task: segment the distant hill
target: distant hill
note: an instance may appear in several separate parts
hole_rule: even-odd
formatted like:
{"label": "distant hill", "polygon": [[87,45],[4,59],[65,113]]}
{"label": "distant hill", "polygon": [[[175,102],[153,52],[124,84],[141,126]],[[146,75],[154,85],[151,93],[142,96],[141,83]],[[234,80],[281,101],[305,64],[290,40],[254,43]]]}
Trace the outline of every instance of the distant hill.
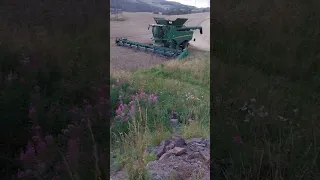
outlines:
{"label": "distant hill", "polygon": [[123,11],[130,12],[152,12],[167,11],[173,9],[183,9],[191,11],[192,10],[197,9],[196,7],[192,6],[185,5],[175,2],[168,1],[164,0],[111,0],[110,3],[110,8],[118,9],[122,9]]}

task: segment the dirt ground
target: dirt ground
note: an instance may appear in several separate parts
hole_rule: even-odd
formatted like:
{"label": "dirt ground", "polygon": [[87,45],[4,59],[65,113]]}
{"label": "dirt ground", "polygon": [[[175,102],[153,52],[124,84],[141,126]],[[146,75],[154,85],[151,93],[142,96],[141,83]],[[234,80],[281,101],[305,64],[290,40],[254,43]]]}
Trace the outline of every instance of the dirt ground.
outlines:
{"label": "dirt ground", "polygon": [[168,60],[168,59],[152,54],[147,54],[143,52],[136,51],[125,47],[120,47],[116,46],[115,41],[116,37],[126,37],[130,40],[143,43],[152,43],[152,35],[151,30],[148,30],[148,25],[154,23],[153,17],[163,17],[169,19],[174,20],[179,17],[188,18],[188,20],[185,25],[190,26],[203,26],[203,33],[201,36],[198,29],[194,34],[195,41],[190,41],[190,55],[204,51],[210,51],[210,13],[200,13],[184,15],[174,15],[170,16],[162,15],[158,15],[150,13],[126,13],[126,12],[122,15],[128,20],[124,21],[110,21],[110,39],[111,43],[110,50],[111,61],[110,68],[114,70],[116,69],[121,70],[134,70],[140,68],[144,68],[149,67],[156,64],[160,64]]}

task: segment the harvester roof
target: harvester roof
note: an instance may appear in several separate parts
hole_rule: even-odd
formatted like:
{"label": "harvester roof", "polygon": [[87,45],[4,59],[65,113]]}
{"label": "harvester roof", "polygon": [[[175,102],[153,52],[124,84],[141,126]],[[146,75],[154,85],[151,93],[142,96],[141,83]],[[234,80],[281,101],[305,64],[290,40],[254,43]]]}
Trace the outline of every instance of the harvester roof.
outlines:
{"label": "harvester roof", "polygon": [[157,24],[166,25],[171,25],[178,26],[178,27],[183,25],[188,19],[186,18],[177,18],[177,19],[173,21],[169,20],[167,20],[163,18],[154,17],[154,21],[155,20]]}

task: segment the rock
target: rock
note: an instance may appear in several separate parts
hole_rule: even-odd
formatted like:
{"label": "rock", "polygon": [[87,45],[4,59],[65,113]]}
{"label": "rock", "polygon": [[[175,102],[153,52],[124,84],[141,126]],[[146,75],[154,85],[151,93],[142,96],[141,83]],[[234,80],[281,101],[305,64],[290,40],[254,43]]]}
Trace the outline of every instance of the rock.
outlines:
{"label": "rock", "polygon": [[162,142],[161,140],[160,146],[168,146],[166,145],[170,144],[170,140],[163,140]]}
{"label": "rock", "polygon": [[205,159],[205,163],[206,162],[210,161],[210,154],[209,153],[205,151],[201,151],[200,153],[203,159],[204,161]]}
{"label": "rock", "polygon": [[149,178],[151,178],[148,180],[164,180],[166,179],[162,177],[155,172],[153,171],[149,171],[149,176],[150,174]]}
{"label": "rock", "polygon": [[171,150],[169,151],[172,153],[176,155],[177,156],[179,156],[187,152],[188,151],[184,148],[178,147],[176,147]]}
{"label": "rock", "polygon": [[174,148],[175,146],[175,144],[173,142],[171,143],[165,147],[165,150],[166,152]]}
{"label": "rock", "polygon": [[121,180],[129,178],[128,177],[128,175],[125,170],[122,169],[122,170],[115,172],[117,173],[111,174],[110,175],[110,180]]}
{"label": "rock", "polygon": [[173,137],[175,147],[182,147],[186,144],[185,140],[181,137]]}
{"label": "rock", "polygon": [[157,150],[156,154],[157,158],[160,158],[165,152],[165,146],[160,146]]}
{"label": "rock", "polygon": [[[184,180],[193,179],[193,176],[199,173],[193,170],[199,169],[200,174],[204,176],[199,179],[210,180],[210,138],[193,138],[186,141],[184,138],[178,135],[174,135],[170,140],[165,140],[160,143],[160,145],[155,148],[157,151],[158,160],[149,162],[146,167],[149,172],[152,172],[149,177],[153,180],[167,180],[173,178],[176,180]],[[171,175],[177,175],[174,177]]]}
{"label": "rock", "polygon": [[164,140],[159,144],[161,145],[157,148],[156,153],[157,158],[160,158],[166,151],[166,146],[171,142],[168,140]]}
{"label": "rock", "polygon": [[191,138],[193,139],[186,140],[187,145],[188,144],[197,142],[195,143],[201,143],[203,140],[203,138]]}
{"label": "rock", "polygon": [[162,161],[168,159],[172,154],[173,156],[173,153],[169,151],[169,152],[164,153],[159,159],[159,161]]}
{"label": "rock", "polygon": [[201,158],[201,154],[199,152],[195,152],[191,154],[188,156],[188,159],[192,159]]}
{"label": "rock", "polygon": [[206,145],[206,147],[209,147],[210,149],[210,139],[205,139],[205,141],[204,139],[202,143]]}
{"label": "rock", "polygon": [[202,151],[206,148],[202,146],[199,146],[198,142],[197,144],[193,143],[189,144],[188,143],[188,148],[193,151],[195,152]]}
{"label": "rock", "polygon": [[170,119],[170,122],[172,126],[177,126],[179,122],[178,119]]}
{"label": "rock", "polygon": [[201,143],[194,143],[195,147],[196,146],[206,147],[206,144],[201,144],[203,143],[199,144]]}

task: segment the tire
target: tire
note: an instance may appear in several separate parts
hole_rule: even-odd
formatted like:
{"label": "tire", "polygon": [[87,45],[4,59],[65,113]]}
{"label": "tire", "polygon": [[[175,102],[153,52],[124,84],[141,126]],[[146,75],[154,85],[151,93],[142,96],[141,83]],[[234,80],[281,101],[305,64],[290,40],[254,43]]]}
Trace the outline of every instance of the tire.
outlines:
{"label": "tire", "polygon": [[185,42],[181,43],[180,48],[184,49],[188,47],[189,46],[189,42],[187,41],[183,41]]}

